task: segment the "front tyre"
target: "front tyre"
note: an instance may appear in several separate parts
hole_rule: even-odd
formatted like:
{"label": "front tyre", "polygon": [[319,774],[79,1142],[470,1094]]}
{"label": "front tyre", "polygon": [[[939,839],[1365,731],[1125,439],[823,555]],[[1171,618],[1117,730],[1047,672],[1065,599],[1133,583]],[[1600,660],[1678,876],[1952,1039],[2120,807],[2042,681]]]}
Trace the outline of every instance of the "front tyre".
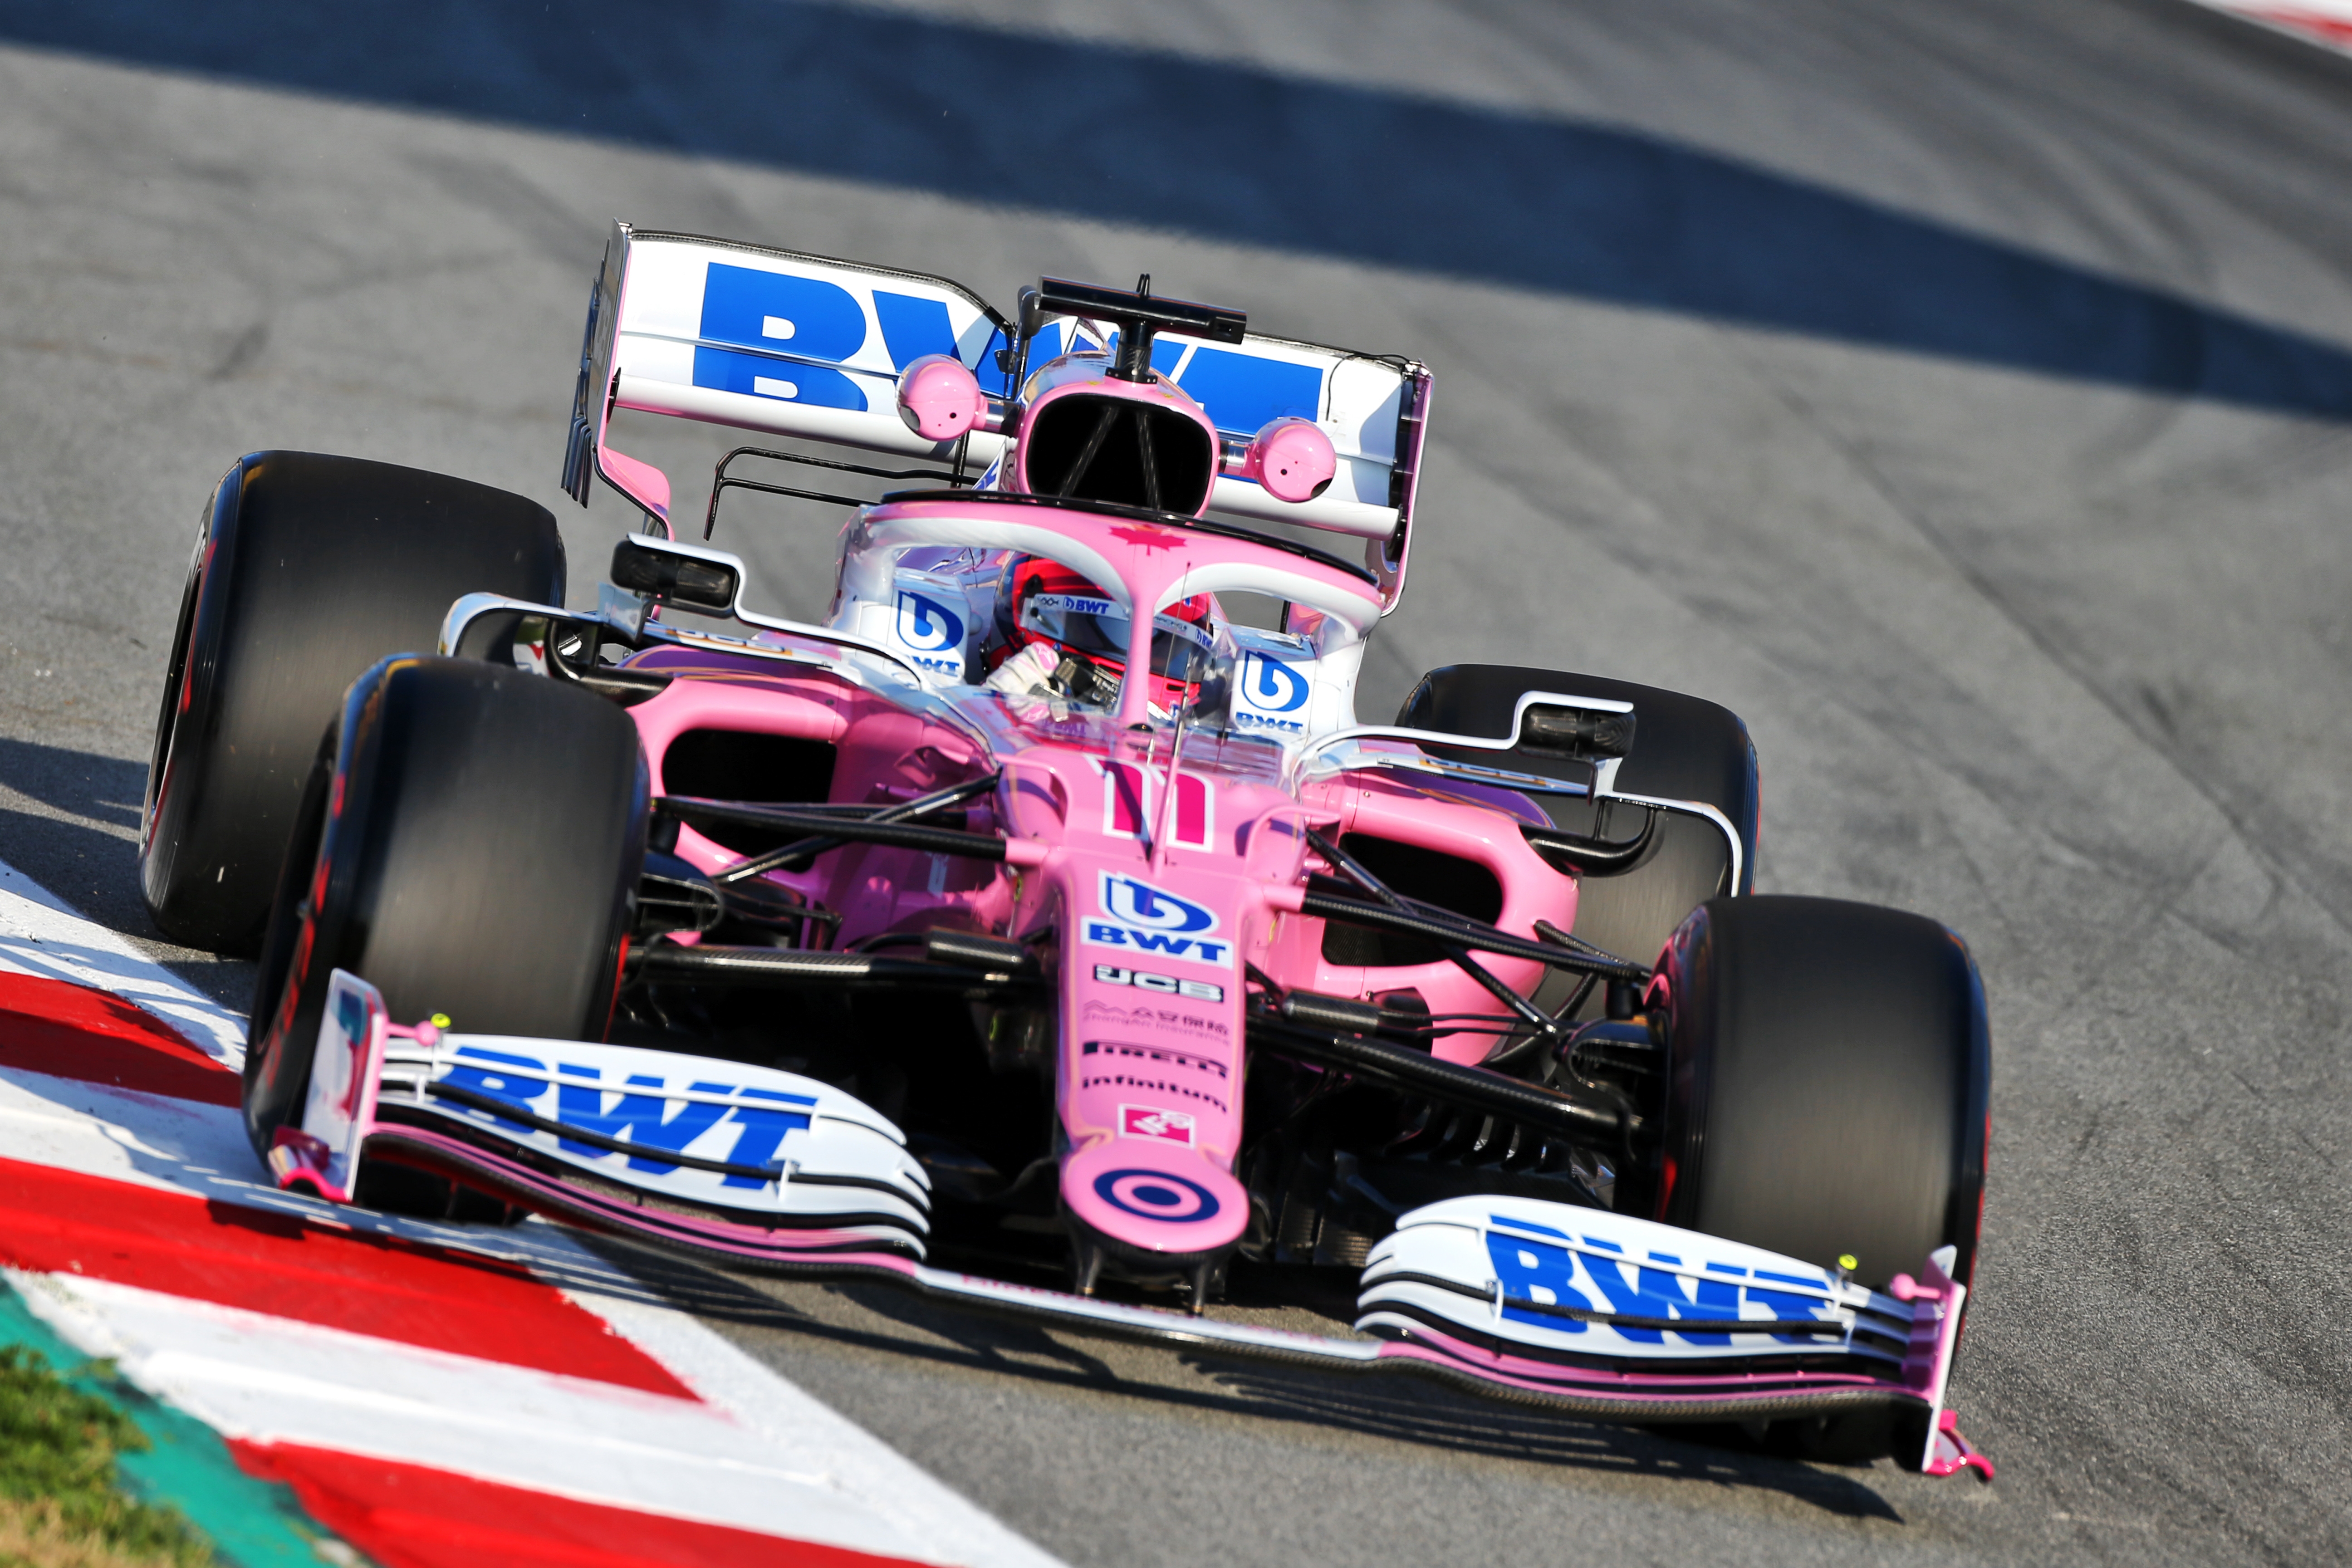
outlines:
{"label": "front tyre", "polygon": [[[1850,1256],[1856,1279],[1877,1289],[1946,1245],[1956,1248],[1953,1278],[1972,1285],[1979,1237],[1989,1127],[1990,1052],[1982,985],[1963,943],[1937,922],[1899,911],[1826,899],[1769,896],[1710,900],[1690,915],[1667,943],[1648,1003],[1665,1028],[1668,1075],[1661,1148],[1633,1185],[1631,1206],[1677,1226],[1748,1243],[1835,1270]],[[1799,1458],[1855,1464],[1890,1454],[1906,1461],[1924,1450],[1927,1433],[1919,1415],[1885,1408],[1770,1424],[1767,1446]]]}
{"label": "front tyre", "polygon": [[1972,1281],[1985,1174],[1990,1055],[1981,985],[1965,946],[1943,926],[1918,915],[1839,900],[1777,895],[1707,901],[1674,933],[1650,992],[1650,1010],[1664,1021],[1668,1074],[1660,1147],[1646,1178],[1647,1213],[1671,1225],[1748,1243],[1833,1269],[1844,1255],[1856,1258],[1855,1278],[1876,1288],[1947,1244],[1958,1250],[1954,1279]]}
{"label": "front tyre", "polygon": [[277,1130],[300,1119],[331,972],[341,967],[378,987],[394,1019],[411,1023],[440,1012],[465,1032],[600,1040],[609,1021],[644,853],[648,778],[634,724],[611,702],[518,670],[471,661],[401,655],[383,661],[355,682],[310,773],[262,952],[245,1072],[244,1106],[249,1138],[265,1158]]}

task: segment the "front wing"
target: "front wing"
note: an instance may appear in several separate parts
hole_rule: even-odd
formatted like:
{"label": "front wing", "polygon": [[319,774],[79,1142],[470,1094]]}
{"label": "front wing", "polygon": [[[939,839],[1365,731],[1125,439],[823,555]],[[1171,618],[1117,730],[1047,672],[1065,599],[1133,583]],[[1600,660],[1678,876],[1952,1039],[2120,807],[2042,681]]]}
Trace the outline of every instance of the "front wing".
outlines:
{"label": "front wing", "polygon": [[1633,1423],[1747,1422],[1891,1408],[1926,1431],[1918,1467],[1936,1475],[1993,1468],[1961,1439],[1942,1403],[1967,1291],[1946,1247],[1880,1294],[1785,1256],[1622,1215],[1517,1197],[1452,1198],[1406,1214],[1367,1260],[1353,1337],[1299,1333],[1086,1297],[940,1268],[923,1262],[929,1200],[925,1174],[888,1121],[831,1086],[771,1069],[629,1047],[460,1036],[392,1025],[374,989],[340,971],[333,975],[302,1124],[280,1131],[269,1162],[280,1184],[348,1203],[361,1152],[436,1171],[551,1217],[726,1267],[782,1276],[877,1279],[971,1307],[1073,1329],[1333,1371],[1409,1373],[1589,1418]]}

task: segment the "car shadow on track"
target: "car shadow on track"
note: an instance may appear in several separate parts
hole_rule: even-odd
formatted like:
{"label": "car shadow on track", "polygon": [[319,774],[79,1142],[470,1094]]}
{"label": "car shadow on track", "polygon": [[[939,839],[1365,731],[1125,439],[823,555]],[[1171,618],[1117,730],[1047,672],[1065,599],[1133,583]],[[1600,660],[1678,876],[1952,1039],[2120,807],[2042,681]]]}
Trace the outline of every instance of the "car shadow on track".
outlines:
{"label": "car shadow on track", "polygon": [[929,1301],[885,1285],[803,1283],[738,1278],[607,1238],[593,1238],[590,1246],[674,1305],[721,1328],[799,1337],[841,1350],[886,1355],[920,1365],[1125,1396],[1199,1414],[1289,1422],[1468,1455],[1770,1492],[1838,1517],[1900,1523],[1903,1516],[1866,1479],[1872,1472],[1811,1466],[1758,1451],[1734,1428],[1654,1429],[1618,1426],[1481,1399],[1417,1379],[1366,1380],[1244,1363],[1192,1349],[1181,1352],[1091,1340]]}
{"label": "car shadow on track", "polygon": [[145,763],[0,736],[0,860],[33,880],[79,914],[137,942],[156,962],[210,997],[242,1013],[247,1004],[252,982],[252,964],[176,946],[157,931],[142,900],[137,863],[137,837],[148,769]]}
{"label": "car shadow on track", "polygon": [[[32,5],[0,2],[0,40],[277,88],[969,199],[974,196],[1091,219],[2098,383],[2338,418],[2352,416],[2352,356],[2340,344],[1677,141],[1612,125],[998,26],[804,0],[713,0],[686,8],[648,0],[583,0],[560,11],[515,0],[433,0],[420,7],[321,7],[273,0],[233,0],[200,6],[141,0]],[[1013,280],[969,279],[990,292]]]}

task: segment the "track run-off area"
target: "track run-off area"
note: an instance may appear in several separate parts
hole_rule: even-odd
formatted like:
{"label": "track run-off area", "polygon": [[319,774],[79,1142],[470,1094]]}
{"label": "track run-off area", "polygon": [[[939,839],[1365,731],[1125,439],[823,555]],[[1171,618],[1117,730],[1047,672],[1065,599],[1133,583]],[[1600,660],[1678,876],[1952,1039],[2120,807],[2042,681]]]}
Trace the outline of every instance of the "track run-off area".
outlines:
{"label": "track run-off area", "polygon": [[[2335,1563],[2352,1557],[2352,1126],[2344,1069],[2352,953],[2352,60],[2188,0],[1656,0],[1567,5],[928,0],[873,8],[785,0],[436,0],[404,7],[0,4],[0,859],[89,929],[94,977],[233,1045],[251,970],[158,942],[139,905],[133,855],[147,751],[198,503],[240,452],[299,447],[437,468],[538,498],[563,521],[579,603],[633,515],[609,492],[580,512],[555,484],[588,285],[613,217],[947,274],[1000,304],[1045,272],[1238,306],[1261,331],[1425,359],[1438,377],[1411,585],[1369,657],[1361,712],[1384,720],[1422,670],[1463,660],[1538,665],[1693,690],[1741,713],[1762,758],[1761,889],[1862,898],[1940,919],[1971,942],[1993,1009],[1993,1148],[1980,1271],[1951,1396],[1997,1484],[1789,1462],[1737,1445],[1592,1426],[1413,1387],[1371,1387],[971,1320],[867,1289],[762,1285],[589,1252],[536,1225],[481,1243],[573,1260],[547,1290],[682,1336],[643,1353],[746,1425],[745,1466],[829,1430],[971,1531],[918,1556],[980,1562],[982,1541],[1081,1565],[2046,1562]],[[835,515],[730,504],[716,542],[751,561],[753,597],[804,616],[830,595]],[[643,422],[622,443],[673,476],[678,517],[698,516],[725,434]],[[0,1043],[0,1140],[46,1115]],[[381,1370],[425,1390],[451,1346],[409,1346]],[[250,1190],[234,1138],[184,1145]],[[124,1284],[72,1287],[134,1328]],[[61,1270],[0,1223],[20,1274]],[[283,1376],[348,1374],[289,1349]]]}

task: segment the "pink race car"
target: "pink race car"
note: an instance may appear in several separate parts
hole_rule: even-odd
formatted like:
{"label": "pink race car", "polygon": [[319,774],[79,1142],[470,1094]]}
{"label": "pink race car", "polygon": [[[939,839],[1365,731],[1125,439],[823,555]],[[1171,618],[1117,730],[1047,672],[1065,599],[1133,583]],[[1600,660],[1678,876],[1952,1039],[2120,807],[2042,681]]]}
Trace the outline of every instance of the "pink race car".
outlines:
{"label": "pink race car", "polygon": [[[205,514],[172,657],[144,816],[141,872],[157,923],[184,942],[260,954],[244,1102],[253,1143],[280,1184],[340,1202],[494,1221],[527,1210],[734,1268],[889,1281],[1002,1313],[1338,1370],[1408,1373],[1610,1420],[1743,1422],[1807,1453],[1982,1470],[1942,1406],[1978,1244],[1990,1055],[1981,988],[1963,944],[1928,919],[1847,902],[1751,894],[1758,783],[1745,727],[1711,702],[1622,681],[1536,669],[1455,666],[1425,676],[1393,724],[1360,723],[1353,697],[1366,640],[1403,588],[1432,377],[1421,363],[1249,333],[1240,312],[1048,279],[1009,319],[945,279],[619,225],[593,294],[564,482],[581,502],[598,476],[643,510],[593,609],[567,608],[561,538],[545,508],[465,481],[350,458],[263,451],[231,468]],[[607,440],[614,409],[689,417],[796,439],[720,461],[702,538],[736,489],[837,501],[850,509],[822,625],[755,612],[740,557],[675,536],[666,476]],[[1231,1279],[1259,1300],[1354,1297],[1353,1332],[1281,1333],[1212,1312]],[[911,485],[874,500],[741,476],[747,461]],[[875,468],[809,445],[929,466]]]}

